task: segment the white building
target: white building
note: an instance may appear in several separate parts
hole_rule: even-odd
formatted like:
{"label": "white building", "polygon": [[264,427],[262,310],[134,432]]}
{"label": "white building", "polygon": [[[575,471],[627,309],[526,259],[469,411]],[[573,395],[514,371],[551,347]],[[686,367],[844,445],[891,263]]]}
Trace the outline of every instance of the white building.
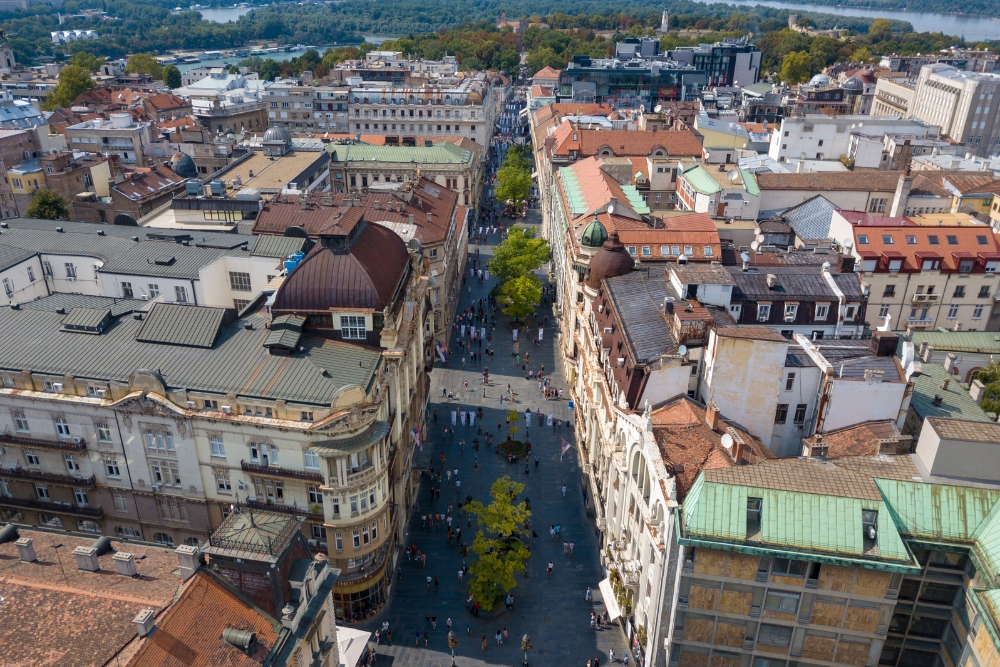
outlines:
{"label": "white building", "polygon": [[80,40],[99,39],[99,34],[93,30],[65,30],[61,31],[54,31],[50,33],[53,44],[64,44]]}
{"label": "white building", "polygon": [[830,116],[818,114],[810,114],[804,116],[783,118],[779,131],[773,133],[768,154],[777,161],[785,161],[791,158],[836,159],[848,154],[852,132],[857,132],[869,135],[896,134],[909,134],[921,137],[937,137],[940,127],[915,118],[907,119],[891,116],[845,115]]}
{"label": "white building", "polygon": [[949,65],[936,63],[921,67],[908,116],[939,126],[943,135],[955,141],[963,143],[976,155],[989,156],[1000,152],[1000,126],[998,108],[1000,104],[1000,74],[978,73],[959,70]]}

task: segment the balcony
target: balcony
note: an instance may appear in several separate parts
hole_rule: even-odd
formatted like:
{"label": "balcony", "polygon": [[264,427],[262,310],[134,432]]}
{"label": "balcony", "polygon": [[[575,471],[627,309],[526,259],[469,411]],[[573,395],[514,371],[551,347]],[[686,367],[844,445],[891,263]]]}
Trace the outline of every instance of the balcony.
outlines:
{"label": "balcony", "polygon": [[922,294],[918,293],[911,296],[911,303],[937,303],[940,298],[940,294]]}
{"label": "balcony", "polygon": [[342,571],[335,582],[335,586],[343,586],[354,585],[372,579],[381,574],[382,568],[387,559],[389,544],[391,541],[391,535],[378,550],[375,559],[371,561],[354,571]]}
{"label": "balcony", "polygon": [[312,522],[321,523],[325,522],[324,514],[311,512],[306,509],[298,507],[294,505],[272,504],[255,500],[247,499],[244,504],[249,507],[266,511],[287,514],[304,517]]}
{"label": "balcony", "polygon": [[50,440],[13,435],[8,433],[2,433],[0,436],[0,443],[6,443],[30,448],[53,449],[64,451],[82,451],[86,449],[86,442],[83,438],[71,440]]}
{"label": "balcony", "polygon": [[274,478],[296,480],[318,484],[324,484],[324,477],[319,473],[286,469],[277,466],[263,465],[258,464],[241,460],[241,467],[243,471],[249,474]]}
{"label": "balcony", "polygon": [[98,507],[80,507],[67,502],[63,503],[59,502],[46,501],[35,499],[25,499],[0,496],[0,506],[27,508],[35,510],[89,517],[94,518],[103,518],[104,512],[102,508]]}
{"label": "balcony", "polygon": [[84,477],[76,477],[69,475],[36,471],[18,467],[19,468],[12,468],[0,469],[0,477],[7,478],[21,479],[42,482],[47,482],[79,488],[93,488],[96,484],[96,476]]}

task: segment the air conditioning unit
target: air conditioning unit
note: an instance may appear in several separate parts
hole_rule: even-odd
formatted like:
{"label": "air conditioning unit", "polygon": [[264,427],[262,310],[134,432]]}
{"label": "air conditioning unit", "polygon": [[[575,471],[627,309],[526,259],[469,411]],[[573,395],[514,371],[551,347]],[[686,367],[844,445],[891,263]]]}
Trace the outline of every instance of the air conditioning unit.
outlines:
{"label": "air conditioning unit", "polygon": [[233,411],[232,410],[231,406],[225,405],[224,405],[220,408],[222,413],[229,414]]}
{"label": "air conditioning unit", "polygon": [[328,543],[325,541],[320,541],[319,544],[320,547],[324,549],[325,549],[328,547]]}
{"label": "air conditioning unit", "polygon": [[141,294],[140,299],[144,301],[148,300],[149,299],[149,295],[145,294]]}
{"label": "air conditioning unit", "polygon": [[314,539],[307,539],[307,542],[310,547],[317,547],[318,545],[318,540]]}
{"label": "air conditioning unit", "polygon": [[76,278],[71,276],[70,276],[65,279],[69,282],[74,282]]}
{"label": "air conditioning unit", "polygon": [[194,401],[189,400],[185,402],[189,410],[190,409],[195,409],[196,407],[196,402]]}
{"label": "air conditioning unit", "polygon": [[53,389],[55,392],[59,392],[63,391],[64,386],[63,383],[55,382],[52,385]]}
{"label": "air conditioning unit", "polygon": [[621,357],[617,358],[617,363],[619,367],[623,366],[625,362],[625,359]]}
{"label": "air conditioning unit", "polygon": [[604,327],[603,329],[603,333],[608,334],[614,333],[613,332],[613,328],[611,327]]}
{"label": "air conditioning unit", "polygon": [[154,493],[159,491],[161,486],[160,484],[153,484],[152,486],[151,484],[151,489]]}
{"label": "air conditioning unit", "polygon": [[73,438],[73,442],[77,444],[80,444],[83,440],[81,436],[74,436]]}
{"label": "air conditioning unit", "polygon": [[767,316],[758,316],[757,321],[760,322],[767,322],[768,318]]}
{"label": "air conditioning unit", "polygon": [[105,389],[97,389],[96,394],[97,392],[97,396],[101,398],[105,398],[107,395],[107,390]]}
{"label": "air conditioning unit", "polygon": [[238,490],[246,490],[246,485],[244,482],[240,481],[239,483],[238,481]]}
{"label": "air conditioning unit", "polygon": [[786,314],[784,317],[784,321],[787,322],[793,322],[795,319],[795,315],[790,315]]}

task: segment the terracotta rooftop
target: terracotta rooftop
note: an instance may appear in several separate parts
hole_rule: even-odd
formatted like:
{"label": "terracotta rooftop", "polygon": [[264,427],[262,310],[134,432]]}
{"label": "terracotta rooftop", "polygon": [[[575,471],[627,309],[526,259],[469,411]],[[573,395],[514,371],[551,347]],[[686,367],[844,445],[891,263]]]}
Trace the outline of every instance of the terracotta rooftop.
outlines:
{"label": "terracotta rooftop", "polygon": [[127,662],[130,655],[128,647],[137,634],[133,619],[142,609],[161,610],[172,602],[181,585],[176,554],[170,549],[148,545],[112,541],[115,550],[134,554],[139,577],[124,577],[117,574],[112,551],[99,557],[100,572],[79,571],[72,553],[76,547],[91,545],[96,538],[18,528],[20,536],[32,538],[37,562],[21,563],[18,550],[13,541],[0,545],[0,595],[5,599],[0,605],[0,644],[3,648],[2,664],[11,667],[40,667],[45,666],[100,667],[120,656]]}
{"label": "terracotta rooftop", "polygon": [[176,174],[167,167],[138,168],[130,178],[126,178],[123,182],[115,184],[112,188],[132,201],[138,201],[174,188],[185,181],[186,179]]}
{"label": "terracotta rooftop", "polygon": [[895,192],[901,171],[858,171],[852,172],[765,173],[755,174],[760,190],[808,190],[812,191],[835,190],[853,190],[883,192]]}
{"label": "terracotta rooftop", "polygon": [[562,71],[554,69],[550,66],[546,66],[546,67],[540,70],[533,75],[531,79],[551,79],[556,78],[557,80]]}
{"label": "terracotta rooftop", "polygon": [[677,487],[677,501],[682,502],[701,470],[738,466],[732,455],[721,443],[722,436],[732,428],[746,445],[746,454],[752,464],[774,459],[774,455],[758,440],[744,431],[730,426],[721,418],[715,431],[706,423],[706,408],[687,397],[682,396],[671,400],[652,411],[651,416],[654,435],[664,463],[673,464]]}
{"label": "terracotta rooftop", "polygon": [[878,259],[880,270],[888,270],[888,261],[902,259],[901,271],[921,271],[922,262],[929,259],[940,260],[941,271],[956,271],[961,261],[974,260],[973,271],[982,272],[984,259],[1000,259],[1000,248],[994,235],[988,226],[925,227],[927,226],[901,227],[853,227],[856,253],[864,259]]}
{"label": "terracotta rooftop", "polygon": [[587,129],[575,127],[569,120],[564,120],[551,135],[552,143],[551,152],[554,156],[569,157],[573,151],[579,157],[586,157],[596,155],[607,148],[616,156],[647,156],[651,155],[693,157],[700,157],[702,153],[702,143],[691,130],[677,130],[655,131]]}
{"label": "terracotta rooftop", "polygon": [[820,443],[826,446],[826,458],[838,458],[850,456],[874,456],[882,453],[882,442],[894,439],[904,443],[907,450],[910,437],[900,438],[900,434],[894,423],[890,420],[881,420],[862,423],[802,439],[803,443],[810,446]]}

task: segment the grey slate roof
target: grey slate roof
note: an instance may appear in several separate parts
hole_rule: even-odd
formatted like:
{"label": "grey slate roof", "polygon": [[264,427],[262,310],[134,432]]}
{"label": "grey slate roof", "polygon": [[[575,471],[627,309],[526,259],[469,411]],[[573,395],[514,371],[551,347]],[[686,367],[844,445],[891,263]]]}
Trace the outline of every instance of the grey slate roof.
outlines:
{"label": "grey slate roof", "polygon": [[155,305],[146,318],[142,327],[136,335],[136,341],[210,348],[217,338],[226,315],[226,309],[190,306],[160,303]]}
{"label": "grey slate roof", "polygon": [[358,452],[378,442],[388,434],[391,427],[387,422],[375,421],[361,433],[342,439],[322,441],[311,444],[311,448],[343,454],[350,454]]}
{"label": "grey slate roof", "polygon": [[62,228],[66,234],[75,233],[100,235],[131,239],[137,235],[141,240],[152,239],[161,239],[188,240],[191,245],[206,245],[235,248],[245,243],[252,246],[255,237],[251,234],[241,234],[168,228],[119,226],[107,224],[51,220],[32,218],[11,218],[3,221],[4,230],[9,229],[44,231],[54,231],[58,228]]}
{"label": "grey slate roof", "polygon": [[292,237],[266,235],[256,236],[256,242],[250,248],[251,255],[281,258],[284,258],[298,251],[302,250],[308,239]]}
{"label": "grey slate roof", "polygon": [[623,276],[607,279],[603,283],[621,319],[623,332],[635,354],[635,363],[646,363],[676,349],[677,344],[672,335],[666,319],[661,310],[665,298],[669,295],[666,282],[662,275],[648,276],[646,271],[634,271]]}
{"label": "grey slate roof", "polygon": [[6,246],[0,245],[0,271],[4,271],[19,264],[32,257],[36,254],[35,252],[17,247],[13,246]]}
{"label": "grey slate roof", "polygon": [[[167,384],[168,391],[183,389],[223,395],[233,392],[242,397],[283,400],[329,407],[332,396],[342,387],[354,385],[370,390],[381,362],[381,351],[341,342],[305,337],[299,342],[304,351],[285,356],[273,356],[261,345],[268,333],[263,315],[253,314],[223,328],[212,349],[139,342],[134,337],[146,322],[127,317],[118,318],[99,335],[90,336],[61,331],[62,314],[24,308],[17,310],[0,307],[0,360],[0,370],[18,373],[25,369],[40,374],[64,375],[125,384],[136,369],[157,369]],[[253,323],[253,329],[244,328],[244,323]]]}
{"label": "grey slate roof", "polygon": [[105,263],[99,272],[104,273],[167,277],[183,279],[198,279],[200,270],[220,257],[247,257],[251,254],[244,250],[212,247],[208,248],[179,244],[174,242],[149,240],[133,243],[130,249],[117,255]]}
{"label": "grey slate roof", "polygon": [[901,371],[894,356],[875,357],[870,350],[870,340],[830,340],[818,340],[813,343],[825,359],[832,365],[835,378],[842,378],[859,379],[863,378],[867,369],[885,371],[884,382],[905,382],[905,378],[901,376]]}
{"label": "grey slate roof", "polygon": [[[990,413],[985,412],[969,394],[967,390],[959,381],[958,377],[950,374],[939,364],[930,363],[921,365],[921,373],[912,375],[914,385],[910,408],[922,419],[928,417],[950,418],[983,422],[995,420]],[[935,396],[942,396],[942,405],[935,405],[934,400]],[[944,379],[950,379],[948,389],[942,388]]]}
{"label": "grey slate roof", "polygon": [[107,319],[111,317],[111,311],[106,308],[95,308],[77,307],[70,310],[62,322],[62,326],[68,330],[92,330],[96,332],[99,326]]}
{"label": "grey slate roof", "polygon": [[0,230],[0,246],[12,247],[37,253],[60,255],[71,255],[95,257],[107,262],[116,256],[132,248],[136,243],[130,239],[111,236],[102,236],[92,233],[59,232],[44,230],[14,228]]}
{"label": "grey slate roof", "polygon": [[[745,272],[739,267],[727,267],[736,285],[733,291],[732,300],[803,300],[807,301],[824,300],[837,300],[837,296],[821,272],[821,267],[763,267]],[[831,274],[836,284],[848,299],[861,299],[863,295],[859,277],[855,273],[840,274]],[[767,274],[775,275],[778,285],[772,289],[767,286]]]}
{"label": "grey slate roof", "polygon": [[128,299],[91,295],[64,293],[54,293],[48,296],[20,304],[21,309],[37,310],[54,312],[60,308],[64,308],[67,312],[75,308],[105,308],[110,310],[113,316],[117,317],[121,314],[144,309],[151,304],[148,302],[137,299]]}
{"label": "grey slate roof", "polygon": [[832,216],[837,209],[835,205],[821,195],[818,195],[796,206],[785,211],[781,216],[795,232],[800,239],[825,239],[829,238]]}

